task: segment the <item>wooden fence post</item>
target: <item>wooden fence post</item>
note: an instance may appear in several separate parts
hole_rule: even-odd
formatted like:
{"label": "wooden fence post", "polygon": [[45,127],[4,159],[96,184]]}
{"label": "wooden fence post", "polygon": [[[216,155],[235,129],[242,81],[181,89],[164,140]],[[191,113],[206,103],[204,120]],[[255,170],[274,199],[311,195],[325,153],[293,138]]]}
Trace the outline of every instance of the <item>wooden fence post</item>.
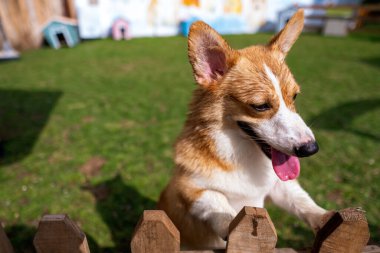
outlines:
{"label": "wooden fence post", "polygon": [[70,220],[68,216],[60,214],[61,215],[44,215],[39,224],[38,229],[33,242],[36,249],[38,253],[68,253],[66,252],[75,253],[90,253],[90,252],[85,234],[76,226],[74,222]]}
{"label": "wooden fence post", "polygon": [[230,231],[227,244],[227,253],[270,253],[274,252],[277,241],[277,236],[275,228],[265,208],[244,207],[230,224],[229,231]]}
{"label": "wooden fence post", "polygon": [[132,253],[178,253],[180,250],[180,236],[179,232],[172,222],[163,210],[145,210],[140,220],[133,235],[131,243],[131,247]]}
{"label": "wooden fence post", "polygon": [[351,253],[362,252],[369,239],[369,230],[367,221],[363,210],[356,208],[349,208],[336,212],[317,234],[313,246],[312,253],[326,253],[330,252],[339,253]]}
{"label": "wooden fence post", "polygon": [[0,223],[0,252],[3,253],[14,253],[13,247],[12,246],[10,242],[1,225]]}

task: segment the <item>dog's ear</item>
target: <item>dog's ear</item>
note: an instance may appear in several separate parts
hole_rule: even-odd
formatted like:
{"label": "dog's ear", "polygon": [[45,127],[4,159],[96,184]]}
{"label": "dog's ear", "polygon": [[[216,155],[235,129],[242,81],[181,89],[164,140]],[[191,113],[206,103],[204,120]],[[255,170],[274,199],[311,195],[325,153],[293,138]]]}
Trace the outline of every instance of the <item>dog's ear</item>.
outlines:
{"label": "dog's ear", "polygon": [[234,52],[223,38],[213,29],[208,25],[202,21],[198,21],[193,23],[190,29],[188,41],[188,52],[189,60],[192,66],[196,82],[202,86],[207,88],[212,86],[218,82],[226,73],[233,64],[234,60],[233,59]]}
{"label": "dog's ear", "polygon": [[277,51],[279,53],[281,58],[284,59],[287,54],[299,36],[303,29],[304,23],[304,11],[301,9],[299,9],[288,22],[284,28],[274,37],[273,37],[269,43],[269,47],[273,50]]}

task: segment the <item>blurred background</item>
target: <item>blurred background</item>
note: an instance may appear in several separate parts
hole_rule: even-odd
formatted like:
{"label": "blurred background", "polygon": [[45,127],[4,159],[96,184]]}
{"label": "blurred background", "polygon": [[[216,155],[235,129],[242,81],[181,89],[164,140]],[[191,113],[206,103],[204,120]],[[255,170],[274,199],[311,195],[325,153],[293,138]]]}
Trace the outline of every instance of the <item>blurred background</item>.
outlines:
{"label": "blurred background", "polygon": [[[275,32],[279,31],[298,8],[304,8],[306,17],[304,32],[288,56],[287,61],[303,92],[296,100],[300,114],[312,128],[320,145],[320,152],[316,155],[302,160],[300,183],[321,206],[331,210],[360,206],[365,209],[371,232],[370,244],[380,244],[380,87],[380,1],[338,0],[334,1],[312,0],[76,0],[0,0],[0,221],[17,252],[35,252],[32,242],[40,219],[44,214],[67,213],[86,234],[93,252],[130,252],[129,243],[135,226],[144,209],[153,209],[161,191],[169,179],[173,169],[173,155],[172,146],[183,125],[194,85],[191,68],[187,60],[187,34],[191,23],[197,20],[204,20],[221,33],[234,48],[267,43]],[[312,246],[313,234],[305,224],[269,203],[267,207],[278,233],[278,247],[304,248]]]}

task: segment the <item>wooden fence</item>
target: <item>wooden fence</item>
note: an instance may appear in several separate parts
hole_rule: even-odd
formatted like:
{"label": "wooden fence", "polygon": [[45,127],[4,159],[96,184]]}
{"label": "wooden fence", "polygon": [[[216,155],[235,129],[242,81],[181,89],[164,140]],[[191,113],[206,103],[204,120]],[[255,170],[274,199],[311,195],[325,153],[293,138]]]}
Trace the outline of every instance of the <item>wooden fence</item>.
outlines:
{"label": "wooden fence", "polygon": [[[310,250],[298,251],[290,248],[276,249],[277,236],[275,229],[266,210],[261,208],[244,207],[242,210],[230,224],[230,232],[227,244],[227,249],[195,251],[180,251],[180,233],[165,213],[158,210],[144,211],[132,237],[131,246],[132,253],[220,253],[267,253],[271,252],[280,253],[291,253],[310,252]],[[353,252],[380,253],[380,246],[365,246],[369,239],[368,225],[363,211],[351,208],[337,212],[317,234],[311,252],[330,253],[330,252],[345,253]],[[86,236],[67,215],[44,215],[40,222],[34,240],[34,245],[37,253],[90,253]],[[11,243],[0,225],[0,253],[14,253]]]}
{"label": "wooden fence", "polygon": [[360,209],[351,208],[342,210],[335,213],[325,225],[317,234],[312,249],[301,251],[297,251],[290,248],[275,248],[277,241],[277,236],[275,228],[266,210],[262,208],[244,207],[231,223],[229,229],[229,233],[226,250],[218,250],[194,251],[180,251],[180,240],[179,233],[171,221],[163,211],[145,211],[137,226],[131,242],[132,253],[168,253],[181,252],[194,253],[198,252],[207,253],[217,252],[234,253],[299,253],[303,252],[322,253],[356,253],[360,252],[373,253],[380,253],[380,247],[374,246],[366,246],[369,239],[369,233],[368,224],[364,212]]}

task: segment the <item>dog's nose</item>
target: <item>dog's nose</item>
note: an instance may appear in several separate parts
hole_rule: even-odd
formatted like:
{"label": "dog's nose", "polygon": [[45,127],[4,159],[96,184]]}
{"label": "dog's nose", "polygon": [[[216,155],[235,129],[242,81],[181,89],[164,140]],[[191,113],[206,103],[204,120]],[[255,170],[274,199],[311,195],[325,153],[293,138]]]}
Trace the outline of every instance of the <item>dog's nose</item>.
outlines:
{"label": "dog's nose", "polygon": [[305,143],[298,147],[296,147],[294,151],[297,157],[307,157],[312,155],[318,152],[319,148],[317,142],[313,141],[312,141]]}

